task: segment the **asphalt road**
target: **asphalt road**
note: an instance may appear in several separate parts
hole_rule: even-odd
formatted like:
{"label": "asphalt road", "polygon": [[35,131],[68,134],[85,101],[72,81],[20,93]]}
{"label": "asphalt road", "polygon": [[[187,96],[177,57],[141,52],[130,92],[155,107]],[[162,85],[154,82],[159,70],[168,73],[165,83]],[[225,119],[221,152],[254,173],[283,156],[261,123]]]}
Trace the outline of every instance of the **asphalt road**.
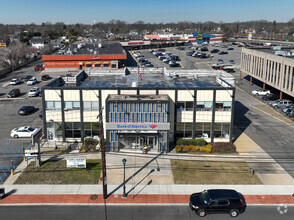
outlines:
{"label": "asphalt road", "polygon": [[[13,128],[17,128],[23,126],[30,126],[38,128],[42,126],[42,120],[38,116],[41,109],[41,97],[32,98],[28,98],[27,94],[32,87],[41,87],[46,83],[40,81],[40,72],[33,71],[33,66],[41,61],[37,61],[30,64],[14,72],[1,77],[0,80],[0,122],[1,120],[0,129],[0,183],[1,185],[10,174],[12,167],[16,168],[23,159],[23,149],[30,148],[31,144],[30,138],[21,138],[17,139],[10,137],[10,132]],[[24,83],[17,85],[13,86],[9,84],[10,79],[15,78],[22,78],[27,75],[31,75],[37,77],[39,82],[33,86],[29,86]],[[33,105],[36,109],[36,111],[30,115],[24,116],[18,115],[18,110],[25,105]],[[19,88],[21,92],[21,96],[17,98],[6,99],[6,94],[14,88]]]}
{"label": "asphalt road", "polygon": [[[167,220],[192,219],[200,219],[200,217],[193,213],[188,206],[145,206],[111,206],[108,205],[104,206],[0,206],[1,219],[6,220],[40,220],[38,219],[47,220],[60,220],[58,219],[67,220],[65,219],[76,220],[85,219],[89,220],[93,219],[106,220],[128,220],[133,219],[137,220],[142,219],[162,220],[167,219]],[[294,219],[294,207],[280,207],[280,214],[277,206],[250,206],[246,208],[245,212],[239,215],[236,219],[245,220],[269,220],[285,220]],[[217,220],[233,219],[228,214],[211,214],[202,219],[219,219]]]}

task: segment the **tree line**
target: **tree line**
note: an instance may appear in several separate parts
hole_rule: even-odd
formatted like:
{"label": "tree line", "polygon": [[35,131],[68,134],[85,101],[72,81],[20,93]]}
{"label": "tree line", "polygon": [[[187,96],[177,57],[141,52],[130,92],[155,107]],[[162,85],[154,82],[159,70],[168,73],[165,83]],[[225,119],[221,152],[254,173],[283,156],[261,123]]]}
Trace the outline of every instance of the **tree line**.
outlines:
{"label": "tree line", "polygon": [[108,22],[98,22],[92,25],[86,24],[66,24],[62,22],[58,22],[54,24],[47,22],[40,25],[33,24],[17,25],[8,25],[0,24],[0,41],[8,40],[10,35],[18,36],[21,42],[28,43],[31,38],[35,36],[40,36],[47,40],[57,39],[58,38],[65,35],[78,36],[91,36],[103,39],[111,39],[126,40],[131,39],[135,36],[141,38],[146,34],[158,33],[162,34],[170,32],[176,34],[190,34],[193,32],[208,33],[223,33],[227,38],[232,37],[239,37],[246,36],[246,30],[250,29],[254,30],[254,37],[262,37],[266,39],[275,38],[282,38],[279,36],[283,36],[291,40],[294,33],[294,18],[286,22],[281,22],[262,20],[226,23],[224,22],[213,22],[209,21],[205,22],[190,22],[186,21],[174,23],[146,23],[143,21],[138,21],[133,23],[129,23],[119,20],[112,20]]}

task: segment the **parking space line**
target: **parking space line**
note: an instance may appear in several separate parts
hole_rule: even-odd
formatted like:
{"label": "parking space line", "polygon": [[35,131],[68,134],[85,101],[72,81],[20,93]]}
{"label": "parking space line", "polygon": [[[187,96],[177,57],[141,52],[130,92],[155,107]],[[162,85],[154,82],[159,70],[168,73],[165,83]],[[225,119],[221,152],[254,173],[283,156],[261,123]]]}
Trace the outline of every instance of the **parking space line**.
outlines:
{"label": "parking space line", "polygon": [[10,173],[11,173],[11,169],[7,166],[6,166]]}
{"label": "parking space line", "polygon": [[9,154],[11,158],[12,157],[13,157],[8,150],[7,147],[4,147]]}
{"label": "parking space line", "polygon": [[11,146],[10,145],[10,149],[14,152],[14,154],[17,156],[16,152],[15,152]]}
{"label": "parking space line", "polygon": [[1,166],[0,167],[1,169],[6,177],[7,177],[7,175]]}
{"label": "parking space line", "polygon": [[22,157],[23,155],[19,150],[17,146],[16,147],[16,148],[20,155],[21,153]]}
{"label": "parking space line", "polygon": [[1,181],[4,182],[2,178],[1,179],[1,175],[0,177]]}
{"label": "parking space line", "polygon": [[0,149],[3,153],[3,154],[6,158],[7,156],[3,150],[2,149],[1,147]]}

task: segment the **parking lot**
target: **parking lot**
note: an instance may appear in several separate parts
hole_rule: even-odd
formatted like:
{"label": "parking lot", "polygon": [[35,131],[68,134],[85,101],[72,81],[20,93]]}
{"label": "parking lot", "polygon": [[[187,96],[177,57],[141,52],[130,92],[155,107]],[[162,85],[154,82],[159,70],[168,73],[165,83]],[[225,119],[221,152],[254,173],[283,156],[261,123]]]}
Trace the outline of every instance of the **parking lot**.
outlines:
{"label": "parking lot", "polygon": [[[1,123],[0,130],[0,184],[4,182],[6,178],[10,175],[10,171],[12,167],[16,168],[23,159],[23,150],[30,148],[31,144],[31,138],[20,138],[16,139],[12,137],[10,137],[10,133],[13,128],[17,128],[23,126],[29,126],[37,128],[42,127],[42,121],[39,117],[39,113],[42,107],[41,97],[28,98],[28,93],[31,88],[36,86],[40,88],[47,82],[41,82],[40,79],[41,79],[40,72],[34,72],[33,67],[38,62],[34,62],[26,67],[20,69],[12,73],[6,75],[0,78],[0,107],[1,111],[0,118]],[[9,85],[10,80],[13,78],[22,78],[27,75],[31,75],[38,78],[38,82],[34,85],[27,86],[27,84],[23,82],[18,85]],[[28,115],[22,116],[17,114],[21,107],[26,105],[30,105],[36,107],[35,111]],[[14,88],[19,88],[21,92],[20,96],[16,98],[6,98],[7,93]]]}
{"label": "parking lot", "polygon": [[[176,56],[179,56],[180,60],[180,67],[171,67],[167,64],[158,59],[158,57],[151,53],[147,50],[140,50],[140,53],[155,67],[165,67],[168,69],[211,69],[211,64],[217,64],[219,59],[221,59],[225,62],[223,63],[232,65],[236,69],[240,69],[240,64],[241,56],[240,58],[241,51],[241,47],[238,47],[235,45],[228,46],[234,49],[227,51],[228,48],[224,48],[212,46],[208,46],[208,51],[202,53],[207,53],[207,55],[211,54],[212,56],[211,58],[202,59],[186,55],[186,51],[191,51],[193,50],[197,52],[197,50],[189,48],[188,46],[182,47],[185,50],[180,50],[176,47],[162,48]],[[221,51],[226,51],[229,53],[224,55],[220,55],[217,53],[210,54],[210,51],[214,49],[218,49]],[[230,64],[228,60],[234,60],[235,64]]]}

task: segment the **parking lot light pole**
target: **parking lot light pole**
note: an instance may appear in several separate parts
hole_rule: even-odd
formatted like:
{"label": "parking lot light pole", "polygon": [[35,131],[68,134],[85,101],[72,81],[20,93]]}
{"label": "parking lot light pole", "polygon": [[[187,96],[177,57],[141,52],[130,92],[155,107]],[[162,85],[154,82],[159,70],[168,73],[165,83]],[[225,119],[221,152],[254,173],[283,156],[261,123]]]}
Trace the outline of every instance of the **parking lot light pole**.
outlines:
{"label": "parking lot light pole", "polygon": [[127,197],[126,193],[125,178],[125,166],[127,161],[124,157],[122,160],[124,168],[124,172],[123,183],[123,193],[122,198],[126,198]]}

